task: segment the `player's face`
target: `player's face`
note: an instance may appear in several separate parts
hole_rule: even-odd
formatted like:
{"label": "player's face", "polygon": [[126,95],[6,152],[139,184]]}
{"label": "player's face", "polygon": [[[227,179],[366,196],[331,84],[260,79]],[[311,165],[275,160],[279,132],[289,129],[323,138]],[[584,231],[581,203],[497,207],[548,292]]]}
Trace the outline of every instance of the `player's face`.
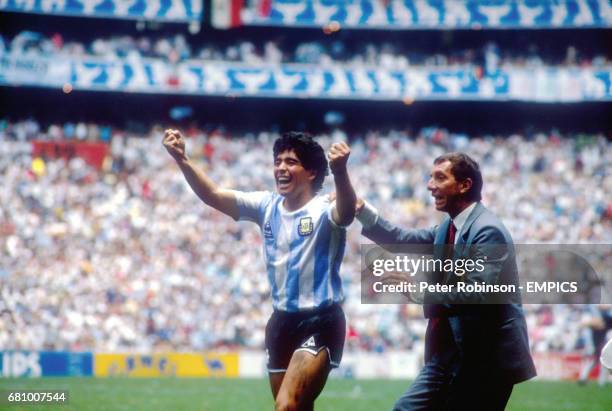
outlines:
{"label": "player's face", "polygon": [[445,161],[433,166],[429,182],[427,187],[431,192],[434,199],[435,206],[438,211],[453,213],[457,208],[465,192],[470,188],[466,186],[465,182],[461,183],[457,181],[451,171],[452,165],[450,161]]}
{"label": "player's face", "polygon": [[280,153],[276,158],[274,164],[274,173],[277,190],[280,195],[292,197],[301,195],[310,190],[311,184],[315,177],[313,172],[305,169],[296,154],[293,150],[288,150]]}

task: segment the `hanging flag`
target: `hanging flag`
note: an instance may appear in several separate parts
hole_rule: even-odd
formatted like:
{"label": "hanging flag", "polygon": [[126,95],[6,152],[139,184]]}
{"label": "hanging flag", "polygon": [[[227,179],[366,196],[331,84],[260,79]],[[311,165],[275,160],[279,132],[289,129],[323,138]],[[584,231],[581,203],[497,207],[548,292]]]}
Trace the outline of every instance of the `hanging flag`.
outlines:
{"label": "hanging flag", "polygon": [[241,12],[243,8],[243,0],[213,0],[212,2],[211,15],[213,28],[226,29],[241,26]]}

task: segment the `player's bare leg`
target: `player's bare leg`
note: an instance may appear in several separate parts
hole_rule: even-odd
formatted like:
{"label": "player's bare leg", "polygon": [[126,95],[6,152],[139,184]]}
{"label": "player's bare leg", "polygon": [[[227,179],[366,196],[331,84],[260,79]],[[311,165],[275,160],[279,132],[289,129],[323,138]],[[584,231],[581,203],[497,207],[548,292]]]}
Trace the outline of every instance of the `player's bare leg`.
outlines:
{"label": "player's bare leg", "polygon": [[[275,411],[310,411],[314,409],[314,403],[324,386],[331,368],[327,349],[322,349],[316,356],[306,351],[298,351],[294,352],[275,399]],[[272,385],[272,374],[270,380]]]}
{"label": "player's bare leg", "polygon": [[277,372],[273,373],[269,373],[269,378],[270,386],[272,391],[273,397],[275,401],[279,391],[285,375],[285,372]]}

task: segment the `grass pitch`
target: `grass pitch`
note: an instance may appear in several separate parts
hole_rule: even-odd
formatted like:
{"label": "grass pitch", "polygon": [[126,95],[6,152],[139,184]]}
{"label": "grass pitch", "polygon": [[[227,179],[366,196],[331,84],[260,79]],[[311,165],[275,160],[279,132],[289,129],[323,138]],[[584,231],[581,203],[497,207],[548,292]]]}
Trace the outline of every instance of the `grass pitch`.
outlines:
{"label": "grass pitch", "polygon": [[[59,405],[14,405],[0,404],[0,409],[10,411],[22,410],[26,411],[71,410],[85,411],[100,410],[154,410],[243,411],[273,410],[273,405],[267,381],[263,379],[137,378],[58,378],[36,379],[0,379],[0,390],[69,390],[69,404]],[[569,382],[546,382],[534,381],[515,386],[507,411],[605,411],[612,410],[612,384],[602,388],[591,382],[585,388]],[[369,411],[390,410],[394,402],[409,385],[408,381],[330,379],[316,404],[316,411]]]}

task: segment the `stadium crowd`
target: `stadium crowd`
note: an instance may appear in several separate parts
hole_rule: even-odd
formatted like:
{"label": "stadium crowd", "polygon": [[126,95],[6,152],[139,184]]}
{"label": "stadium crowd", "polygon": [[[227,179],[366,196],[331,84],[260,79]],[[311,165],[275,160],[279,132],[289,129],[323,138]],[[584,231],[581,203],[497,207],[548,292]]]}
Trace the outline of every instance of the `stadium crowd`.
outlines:
{"label": "stadium crowd", "polygon": [[603,68],[610,65],[610,56],[603,54],[592,54],[571,45],[566,48],[564,55],[558,56],[534,42],[511,49],[503,49],[493,41],[479,47],[464,47],[457,45],[446,51],[419,50],[417,46],[398,41],[348,43],[340,39],[327,42],[317,41],[306,41],[290,44],[282,39],[257,42],[246,40],[223,43],[203,40],[203,44],[191,45],[183,34],[168,35],[155,39],[150,36],[136,37],[128,35],[96,39],[89,43],[79,40],[65,39],[59,32],[48,36],[32,31],[23,31],[11,38],[0,36],[0,52],[15,53],[25,55],[38,55],[53,56],[59,54],[75,57],[94,56],[107,60],[153,58],[163,59],[173,64],[188,60],[223,61],[240,62],[252,65],[289,63],[320,65],[326,67],[339,64],[359,67],[366,66],[400,70],[413,66],[436,67],[472,67],[481,66],[490,72],[502,67],[526,67],[530,68],[546,66],[587,67]]}
{"label": "stadium crowd", "polygon": [[[31,120],[19,122],[0,121],[0,205],[0,346],[18,349],[120,350],[145,351],[168,349],[184,351],[218,348],[263,347],[264,327],[272,307],[260,249],[260,234],[254,224],[237,223],[200,203],[161,144],[162,128],[156,126],[144,137],[108,126],[109,156],[100,170],[90,167],[81,159],[31,158],[28,140],[70,138],[95,139],[103,125],[41,125]],[[443,216],[432,211],[431,197],[425,186],[434,157],[450,149],[470,152],[480,163],[485,177],[484,202],[502,218],[517,243],[612,243],[612,144],[604,135],[561,135],[555,132],[532,135],[471,137],[432,127],[411,135],[402,131],[368,132],[360,136],[348,136],[340,129],[318,137],[323,146],[350,137],[352,151],[349,168],[357,193],[379,208],[382,215],[405,227],[431,226]],[[361,305],[360,274],[360,244],[367,242],[359,235],[360,224],[356,221],[349,230],[347,249],[342,269],[346,298],[345,308],[349,326],[346,350],[420,349],[426,324],[418,305]],[[266,131],[236,136],[220,128],[206,133],[194,126],[186,130],[189,152],[219,185],[244,190],[273,189],[272,144],[278,133]],[[571,351],[585,345],[580,319],[586,314],[580,305],[526,305],[533,351]],[[323,192],[332,191],[329,177]]]}

